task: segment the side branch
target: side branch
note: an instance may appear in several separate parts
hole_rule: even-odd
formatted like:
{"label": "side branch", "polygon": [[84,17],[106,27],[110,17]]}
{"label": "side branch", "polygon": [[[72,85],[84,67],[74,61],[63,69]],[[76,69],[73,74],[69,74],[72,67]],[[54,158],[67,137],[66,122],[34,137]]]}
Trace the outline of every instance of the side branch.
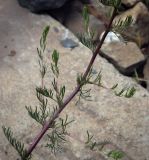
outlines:
{"label": "side branch", "polygon": [[[67,105],[75,96],[80,90],[81,86],[79,83],[78,85],[72,93],[65,99],[63,103],[55,113],[51,119],[50,119],[46,122],[45,123],[40,133],[38,133],[38,134],[29,147],[26,155],[26,159],[30,154],[31,156],[32,151],[34,150],[36,146],[47,131],[53,124],[55,120]],[[100,50],[103,43],[107,35],[111,28],[112,23],[116,15],[117,11],[117,10],[115,7],[110,21],[105,32],[94,53],[93,54],[91,59],[83,76],[84,80],[86,78],[95,60],[97,56],[97,54],[100,54]]]}

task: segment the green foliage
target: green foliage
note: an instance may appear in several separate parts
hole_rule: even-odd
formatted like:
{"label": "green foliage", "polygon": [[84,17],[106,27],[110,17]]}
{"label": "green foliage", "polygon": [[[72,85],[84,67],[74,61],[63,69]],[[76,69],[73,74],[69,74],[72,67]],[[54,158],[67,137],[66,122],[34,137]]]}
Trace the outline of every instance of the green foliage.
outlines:
{"label": "green foliage", "polygon": [[83,15],[82,13],[83,18],[83,22],[85,31],[85,33],[82,33],[78,34],[78,38],[83,45],[84,45],[93,51],[95,50],[96,46],[94,42],[95,31],[92,30],[89,26],[90,20],[89,16],[89,12],[87,7],[86,5],[83,9]]}
{"label": "green foliage", "polygon": [[[54,50],[51,57],[52,62],[51,63],[51,69],[54,76],[55,77],[52,82],[52,88],[48,89],[44,84],[40,87],[36,87],[36,95],[40,105],[39,107],[36,106],[33,110],[31,106],[27,107],[26,105],[26,108],[30,116],[44,127],[44,126],[48,119],[53,117],[58,110],[63,104],[63,101],[65,94],[66,87],[64,85],[59,87],[57,81],[58,76],[59,78],[59,69],[58,65],[59,59],[59,52],[56,50]],[[67,115],[65,119],[60,118],[59,121],[55,122],[55,120],[52,126],[50,126],[50,130],[51,132],[47,135],[49,140],[49,143],[45,146],[48,147],[52,150],[51,151],[55,153],[55,151],[60,149],[62,143],[66,142],[65,137],[67,133],[66,130],[67,125],[73,121],[68,121],[68,117]],[[46,44],[46,40],[48,31],[47,27],[45,28],[40,41],[40,50],[38,49],[39,50],[38,54],[40,65],[41,70],[43,70],[45,63],[43,58],[43,53],[45,51]],[[48,105],[48,99],[50,99],[57,103],[51,110],[49,106]],[[41,71],[42,83],[43,81],[43,79],[46,74],[46,70],[44,73],[44,75]],[[42,54],[39,54],[40,53],[42,53]]]}
{"label": "green foliage", "polygon": [[52,59],[51,68],[54,75],[58,78],[59,74],[58,62],[59,58],[59,54],[57,50],[54,50],[52,55]]}
{"label": "green foliage", "polygon": [[125,97],[128,98],[129,98],[133,97],[136,92],[136,89],[133,87],[131,87],[127,89],[125,93]]}
{"label": "green foliage", "polygon": [[101,84],[101,77],[102,79],[101,70],[99,73],[95,73],[93,69],[91,68],[87,76],[86,75],[85,79],[83,74],[78,75],[80,74],[78,74],[77,79],[77,83],[82,86],[86,85],[87,84],[92,84],[100,86]]}
{"label": "green foliage", "polygon": [[[100,87],[101,85],[101,77],[102,79],[101,71],[100,71],[96,74],[97,73],[93,74],[93,69],[91,72],[91,76],[88,76],[88,84],[91,84],[96,85]],[[92,79],[91,78],[93,77],[92,74],[96,76]]]}
{"label": "green foliage", "polygon": [[[36,87],[36,95],[40,105],[39,107],[36,106],[33,110],[31,106],[26,106],[28,113],[31,117],[32,118],[42,125],[44,126],[45,122],[46,122],[47,118],[52,117],[58,109],[58,108],[56,105],[50,112],[50,108],[48,105],[48,98],[49,98],[58,104],[59,108],[63,103],[63,99],[65,94],[65,86],[61,86],[60,89],[58,86],[55,77],[54,80],[52,82],[52,87],[54,88],[47,89],[43,82],[44,77],[46,74],[46,70],[47,66],[45,64],[43,56],[44,52],[46,48],[46,41],[47,35],[49,31],[49,27],[45,27],[44,32],[43,30],[42,36],[40,40],[40,46],[38,50],[38,54],[40,67],[41,73],[42,82],[42,86],[40,87]],[[54,50],[52,54],[52,58],[51,67],[52,72],[58,79],[59,73],[58,63],[59,61],[59,54],[57,50]]]}
{"label": "green foliage", "polygon": [[90,21],[88,7],[86,6],[84,6],[82,15],[83,17],[83,21],[84,27],[86,32],[88,32],[89,21]]}
{"label": "green foliage", "polygon": [[3,126],[2,128],[5,135],[7,139],[10,143],[15,149],[17,151],[21,158],[21,160],[27,160],[31,159],[31,156],[30,156],[26,158],[26,154],[27,152],[24,148],[24,144],[17,140],[13,135],[13,133],[9,127],[7,128]]}
{"label": "green foliage", "polygon": [[40,87],[36,87],[36,92],[48,98],[55,99],[53,98],[53,94],[54,94],[52,89],[50,89],[48,90],[44,85],[44,88]]}
{"label": "green foliage", "polygon": [[84,78],[83,74],[78,74],[77,79],[77,84],[82,86],[86,84],[87,84],[87,82],[86,78]]}
{"label": "green foliage", "polygon": [[87,131],[87,139],[85,143],[86,147],[89,147],[89,149],[94,150],[97,145],[98,144],[94,141],[93,140],[93,135],[90,135],[89,131]]}
{"label": "green foliage", "polygon": [[86,100],[91,101],[91,93],[90,95],[91,89],[84,89],[84,86],[88,84],[91,84],[96,85],[100,87],[101,85],[101,79],[102,75],[101,77],[101,72],[97,73],[94,73],[93,69],[91,68],[87,76],[84,78],[84,75],[82,74],[79,75],[78,73],[77,80],[78,85],[82,86],[80,87],[79,98],[77,102],[78,104],[82,98],[83,99]]}
{"label": "green foliage", "polygon": [[[136,92],[136,89],[134,87],[130,87],[126,88],[127,87],[123,88],[119,91],[116,91],[114,92],[116,96],[120,96],[118,97],[124,96],[125,98],[129,98],[133,97]],[[115,85],[110,89],[115,90],[118,86],[118,84]]]}
{"label": "green foliage", "polygon": [[38,58],[39,56],[39,60],[38,63],[39,61],[40,71],[41,76],[43,79],[45,75],[47,70],[47,66],[45,65],[43,55],[45,51],[46,47],[46,43],[47,45],[46,41],[49,30],[50,27],[48,26],[47,25],[43,31],[42,35],[40,39],[40,46],[41,47],[37,48]]}
{"label": "green foliage", "polygon": [[[100,150],[101,151],[106,144],[110,144],[108,143],[110,142],[106,141],[98,143],[94,140],[93,139],[93,135],[90,134],[88,130],[87,133],[87,138],[85,143],[86,147],[90,149],[91,150]],[[117,150],[113,150],[109,152],[107,156],[110,158],[113,158],[114,160],[118,160],[124,157],[124,156],[123,152]]]}
{"label": "green foliage", "polygon": [[58,104],[62,104],[65,93],[65,86],[62,86],[60,89],[60,90],[57,100],[59,101],[57,102],[61,102]]}
{"label": "green foliage", "polygon": [[91,90],[92,89],[83,89],[83,87],[80,88],[80,89],[78,101],[75,103],[78,104],[81,100],[82,99],[83,99],[87,101],[91,101],[91,92],[90,94]]}
{"label": "green foliage", "polygon": [[85,33],[86,34],[81,34],[81,33],[77,35],[78,38],[81,43],[85,46],[93,51],[95,50],[96,46],[94,43],[94,35],[95,35],[93,31],[89,33],[91,34],[89,35]]}
{"label": "green foliage", "polygon": [[96,151],[94,150],[99,151],[101,151],[104,147],[105,145],[111,143],[109,141],[105,140],[97,143],[94,139],[93,141],[94,137],[94,136],[89,133],[89,131],[87,131],[87,138],[85,144],[86,147],[93,151],[93,150]]}
{"label": "green foliage", "polygon": [[[79,93],[79,101],[81,97],[86,100],[90,100],[90,93],[91,89],[84,89],[84,85],[91,84],[96,85],[100,87],[103,87],[101,83],[101,72],[95,73],[92,68],[94,62],[102,44],[98,44],[100,47],[96,47],[94,40],[95,31],[92,31],[89,27],[89,17],[88,8],[84,7],[83,15],[85,31],[85,34],[80,34],[79,38],[81,42],[93,51],[93,55],[84,74],[77,75],[77,85],[76,89],[72,93],[64,102],[64,100],[66,89],[65,85],[58,86],[59,70],[59,52],[56,50],[53,51],[51,59],[51,68],[54,79],[51,83],[51,88],[47,88],[44,82],[45,75],[47,74],[47,65],[44,58],[47,42],[47,38],[50,26],[45,27],[45,28],[40,39],[40,45],[37,49],[37,54],[38,54],[41,79],[41,86],[36,88],[36,95],[39,102],[39,106],[35,106],[34,110],[31,106],[26,106],[29,116],[42,125],[42,129],[40,133],[38,133],[37,138],[36,137],[31,145],[30,145],[28,150],[25,149],[24,145],[13,136],[13,132],[10,129],[3,126],[3,131],[6,137],[10,143],[16,150],[19,154],[22,160],[27,160],[31,159],[31,154],[42,137],[46,132],[48,132],[47,136],[49,141],[46,146],[54,153],[61,148],[62,144],[66,142],[67,130],[67,126],[73,121],[68,121],[68,115],[66,115],[65,119],[60,118],[58,119],[59,115],[76,94]],[[118,92],[116,90],[117,84],[110,89],[114,90],[117,96],[124,96],[128,98],[132,97],[136,91],[134,87],[130,88],[125,88]],[[123,28],[128,26],[132,21],[130,17],[127,17],[125,21],[118,21],[118,23],[114,25],[116,31],[123,30]],[[121,3],[121,0],[98,0],[105,5],[113,6],[116,12]],[[87,138],[86,145],[93,151],[98,144],[93,140],[93,136],[87,131]],[[119,152],[111,151],[108,156],[116,159],[117,160],[123,156]],[[49,107],[49,99],[54,101],[57,104],[53,108]],[[111,30],[110,24],[105,33]],[[114,11],[113,13],[113,17],[116,16]],[[113,20],[111,19],[111,25]]]}
{"label": "green foliage", "polygon": [[61,118],[59,118],[58,122],[54,124],[52,131],[48,134],[47,135],[48,138],[50,142],[48,143],[47,143],[46,147],[48,147],[51,151],[52,152],[55,154],[57,151],[61,151],[62,147],[63,144],[67,142],[66,137],[68,133],[67,132],[67,127],[71,122],[72,124],[73,120],[69,121],[68,120],[68,115],[66,115],[65,119]]}
{"label": "green foliage", "polygon": [[40,40],[40,46],[43,52],[45,51],[46,45],[47,36],[49,32],[50,27],[48,26],[46,26],[43,31],[42,36]]}
{"label": "green foliage", "polygon": [[[63,103],[63,101],[65,94],[66,87],[64,86],[58,87],[58,85],[55,79],[55,77],[52,83],[53,88],[55,92],[55,100],[60,108]],[[54,98],[53,99],[54,101]]]}
{"label": "green foliage", "polygon": [[114,159],[114,160],[118,160],[123,158],[124,156],[123,152],[115,150],[113,150],[108,153],[108,157],[110,157]]}
{"label": "green foliage", "polygon": [[97,0],[104,5],[109,6],[115,7],[116,8],[120,7],[121,3],[121,0]]}
{"label": "green foliage", "polygon": [[132,16],[128,16],[124,19],[126,20],[123,20],[119,19],[117,23],[116,21],[113,26],[113,32],[120,33],[124,32],[133,22]]}
{"label": "green foliage", "polygon": [[42,35],[40,39],[40,46],[41,47],[37,48],[37,52],[40,59],[42,60],[43,58],[43,54],[45,50],[46,46],[46,41],[47,37],[50,27],[48,26],[46,26],[43,31]]}
{"label": "green foliage", "polygon": [[50,113],[50,108],[47,112],[47,100],[46,103],[43,105],[42,103],[43,107],[42,105],[39,110],[37,106],[36,106],[34,111],[31,106],[28,107],[27,105],[26,108],[28,112],[28,113],[30,116],[32,118],[42,125],[44,125],[44,123],[46,120],[51,114]]}

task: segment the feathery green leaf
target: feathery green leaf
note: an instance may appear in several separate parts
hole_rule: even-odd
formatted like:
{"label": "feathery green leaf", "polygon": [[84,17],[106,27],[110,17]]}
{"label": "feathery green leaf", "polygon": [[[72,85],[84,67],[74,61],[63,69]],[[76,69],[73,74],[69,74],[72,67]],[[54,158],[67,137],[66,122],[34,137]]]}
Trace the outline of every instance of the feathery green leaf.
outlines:
{"label": "feathery green leaf", "polygon": [[27,157],[26,156],[27,151],[24,146],[24,144],[17,140],[13,135],[13,133],[9,127],[7,128],[4,126],[2,126],[3,131],[7,139],[10,143],[16,150],[20,156],[22,160],[28,160],[32,157],[31,156]]}

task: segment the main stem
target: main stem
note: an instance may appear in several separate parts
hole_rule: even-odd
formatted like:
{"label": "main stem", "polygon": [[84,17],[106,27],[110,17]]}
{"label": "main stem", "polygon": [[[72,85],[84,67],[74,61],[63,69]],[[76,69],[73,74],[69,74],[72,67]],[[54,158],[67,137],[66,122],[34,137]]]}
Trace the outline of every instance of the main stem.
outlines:
{"label": "main stem", "polygon": [[[67,105],[75,96],[80,90],[81,86],[81,85],[78,84],[78,85],[72,93],[67,97],[63,103],[63,104],[48,121],[46,122],[45,123],[42,129],[35,138],[32,143],[29,147],[27,151],[26,157],[28,157],[32,152],[35,148],[36,146],[47,131],[54,122],[55,120]],[[112,23],[116,15],[117,11],[117,10],[115,7],[114,10],[108,26],[107,27],[107,28],[101,40],[94,53],[93,54],[93,55],[85,72],[83,76],[84,80],[86,78],[95,60],[97,56],[100,52],[101,47],[107,35],[111,28]]]}

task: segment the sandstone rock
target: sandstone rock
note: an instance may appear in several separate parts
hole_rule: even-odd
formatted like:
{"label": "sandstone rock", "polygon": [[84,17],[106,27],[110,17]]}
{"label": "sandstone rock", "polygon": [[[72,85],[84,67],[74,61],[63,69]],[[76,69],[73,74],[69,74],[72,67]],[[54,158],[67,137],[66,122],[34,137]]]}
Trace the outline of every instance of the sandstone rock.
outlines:
{"label": "sandstone rock", "polygon": [[123,42],[112,42],[110,43],[104,44],[102,48],[102,56],[103,56],[113,63],[120,72],[126,75],[131,75],[134,71],[134,70],[139,68],[144,62],[145,64],[145,60],[144,56],[136,44],[132,42],[125,43]]}
{"label": "sandstone rock", "polygon": [[23,7],[30,9],[32,12],[36,12],[47,11],[51,9],[54,9],[62,7],[65,3],[65,2],[69,0],[55,0],[57,1],[53,0],[18,0],[19,4]]}
{"label": "sandstone rock", "polygon": [[115,22],[114,23],[120,19],[125,20],[126,17],[130,15],[132,16],[133,20],[134,21],[132,26],[128,28],[124,34],[127,37],[131,40],[135,41],[139,46],[141,46],[145,44],[148,44],[149,42],[149,26],[148,28],[149,24],[149,13],[147,7],[141,2],[140,2],[136,4],[133,8],[128,10],[115,18]]}
{"label": "sandstone rock", "polygon": [[128,7],[132,7],[133,6],[138,2],[141,0],[122,0],[122,4],[123,4]]}
{"label": "sandstone rock", "polygon": [[141,48],[141,50],[145,57],[148,58],[149,56],[149,46],[144,46],[146,47]]}
{"label": "sandstone rock", "polygon": [[109,15],[112,9],[113,8],[109,6],[105,6],[101,3],[99,1],[91,0],[90,4],[91,3],[90,5],[94,7],[96,12],[98,12],[97,15],[98,13],[102,15],[103,16],[107,16],[105,17],[103,17],[107,20],[108,20],[107,17],[108,17],[109,19]]}
{"label": "sandstone rock", "polygon": [[[0,57],[0,125],[10,126],[14,131],[16,136],[28,146],[31,141],[42,127],[39,126],[28,116],[24,106],[29,105],[36,106],[37,102],[35,94],[35,87],[40,84],[37,55],[36,50],[39,43],[40,34],[45,26],[49,24],[51,26],[48,38],[46,54],[47,62],[49,62],[51,56],[52,50],[56,48],[60,53],[60,83],[67,85],[66,94],[67,96],[75,88],[74,84],[76,84],[76,76],[78,72],[83,72],[91,57],[92,53],[86,48],[79,43],[79,46],[73,49],[65,48],[60,44],[60,41],[67,32],[68,37],[78,43],[77,39],[65,28],[49,16],[35,15],[19,7],[14,0],[6,0],[1,2],[0,13],[0,30],[3,32],[0,32]],[[136,86],[137,92],[133,98],[129,99],[121,97],[116,97],[111,91],[94,86],[90,86],[92,90],[92,102],[82,101],[76,106],[75,104],[77,97],[70,104],[66,109],[61,116],[69,115],[70,120],[74,119],[75,121],[67,130],[71,134],[67,137],[69,141],[64,147],[61,153],[58,153],[56,157],[47,149],[44,148],[46,136],[41,142],[33,153],[33,160],[85,160],[90,159],[99,160],[103,160],[107,159],[107,150],[109,151],[114,148],[121,150],[125,153],[127,159],[142,160],[149,158],[148,147],[149,149],[149,123],[148,116],[149,112],[148,108],[149,104],[149,95],[147,91],[135,83],[132,79],[123,76],[117,72],[112,65],[108,63],[105,59],[98,57],[94,66],[96,71],[102,70],[102,83],[108,87],[112,87],[114,83],[119,83],[119,89],[125,85]],[[0,159],[5,160],[14,160],[18,158],[17,154],[7,141],[0,128]],[[86,139],[86,131],[89,130],[95,137],[97,142],[101,143],[105,140],[111,144],[109,145],[105,145],[103,151],[91,151],[84,147],[84,142]],[[48,73],[47,79],[48,85],[53,78],[52,74]],[[13,56],[8,56],[12,53]]]}

